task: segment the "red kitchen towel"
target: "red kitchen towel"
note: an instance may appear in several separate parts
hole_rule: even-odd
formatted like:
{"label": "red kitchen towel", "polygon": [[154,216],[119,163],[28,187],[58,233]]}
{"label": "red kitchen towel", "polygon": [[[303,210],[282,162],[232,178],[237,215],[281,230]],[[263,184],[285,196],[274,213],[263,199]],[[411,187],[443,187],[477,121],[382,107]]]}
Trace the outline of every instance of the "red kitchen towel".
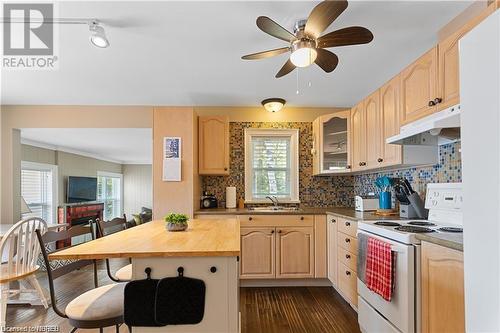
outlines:
{"label": "red kitchen towel", "polygon": [[366,285],[369,289],[383,297],[386,301],[391,301],[393,289],[393,264],[391,246],[390,244],[375,238],[371,237],[368,240],[365,280]]}

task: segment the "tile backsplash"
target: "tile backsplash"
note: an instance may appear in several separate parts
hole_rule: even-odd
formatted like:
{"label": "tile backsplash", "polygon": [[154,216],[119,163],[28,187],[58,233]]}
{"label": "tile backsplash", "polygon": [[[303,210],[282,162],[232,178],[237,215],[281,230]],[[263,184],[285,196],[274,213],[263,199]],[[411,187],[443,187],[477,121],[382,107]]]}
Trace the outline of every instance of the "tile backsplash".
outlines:
{"label": "tile backsplash", "polygon": [[411,183],[415,190],[422,194],[424,193],[426,184],[432,182],[461,182],[461,164],[460,143],[454,143],[441,146],[439,150],[439,163],[433,166],[409,168],[369,173],[361,175],[347,176],[312,176],[312,156],[310,152],[312,147],[312,123],[306,122],[230,122],[230,176],[201,176],[201,189],[213,194],[221,201],[225,201],[225,188],[229,186],[236,186],[237,198],[244,197],[244,128],[278,128],[299,129],[299,187],[301,206],[316,207],[352,207],[354,203],[354,195],[363,195],[373,192],[377,193],[377,189],[374,184],[376,178],[381,176],[396,177],[406,177]]}
{"label": "tile backsplash", "polygon": [[207,191],[217,197],[219,201],[225,201],[225,188],[229,186],[236,186],[237,198],[244,197],[244,128],[276,128],[299,129],[299,196],[302,206],[318,207],[339,206],[350,206],[353,196],[353,176],[326,176],[317,177],[312,175],[312,156],[310,152],[312,148],[312,123],[308,122],[281,122],[277,123],[269,122],[230,122],[230,175],[226,176],[203,176],[201,181],[202,189]]}

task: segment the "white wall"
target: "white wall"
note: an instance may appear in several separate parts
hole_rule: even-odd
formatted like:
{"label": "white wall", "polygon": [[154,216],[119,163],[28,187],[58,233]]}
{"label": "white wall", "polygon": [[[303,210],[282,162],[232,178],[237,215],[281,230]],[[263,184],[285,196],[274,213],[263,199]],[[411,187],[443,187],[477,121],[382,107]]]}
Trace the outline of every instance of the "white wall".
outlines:
{"label": "white wall", "polygon": [[152,165],[137,165],[125,164],[123,166],[124,192],[124,212],[127,216],[127,219],[131,219],[133,214],[139,213],[142,207],[152,208],[152,197],[153,193],[152,182]]}
{"label": "white wall", "polygon": [[466,312],[466,332],[500,332],[500,14],[498,10],[460,40],[460,92],[462,112],[461,121],[463,182],[464,192],[464,257]]}

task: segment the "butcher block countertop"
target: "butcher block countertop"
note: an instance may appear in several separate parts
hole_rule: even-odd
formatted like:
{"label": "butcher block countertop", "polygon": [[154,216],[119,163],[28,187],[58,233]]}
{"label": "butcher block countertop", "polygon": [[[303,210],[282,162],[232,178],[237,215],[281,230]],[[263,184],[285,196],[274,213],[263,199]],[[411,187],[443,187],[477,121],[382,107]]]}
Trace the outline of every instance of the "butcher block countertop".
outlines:
{"label": "butcher block countertop", "polygon": [[66,249],[49,255],[49,259],[53,260],[60,259],[90,259],[123,258],[175,257],[231,257],[240,255],[240,228],[239,221],[235,219],[199,220],[194,219],[188,222],[189,227],[186,231],[172,232],[167,231],[164,221],[158,220],[147,223]]}

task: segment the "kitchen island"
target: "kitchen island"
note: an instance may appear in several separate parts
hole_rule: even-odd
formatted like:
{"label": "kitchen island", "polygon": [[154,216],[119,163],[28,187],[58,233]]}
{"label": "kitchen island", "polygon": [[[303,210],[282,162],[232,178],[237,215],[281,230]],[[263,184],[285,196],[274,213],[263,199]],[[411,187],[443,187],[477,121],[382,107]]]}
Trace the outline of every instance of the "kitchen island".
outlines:
{"label": "kitchen island", "polygon": [[63,259],[99,259],[132,258],[132,279],[137,280],[146,278],[144,271],[149,266],[152,270],[151,278],[158,279],[177,276],[178,267],[184,267],[184,276],[204,280],[206,287],[206,297],[204,318],[198,325],[182,325],[151,328],[134,328],[134,332],[239,332],[238,267],[238,258],[240,254],[240,228],[238,220],[234,219],[218,220],[196,220],[189,221],[189,226],[187,230],[182,232],[167,232],[164,221],[155,221],[132,228],[54,253],[49,256],[50,260]]}

